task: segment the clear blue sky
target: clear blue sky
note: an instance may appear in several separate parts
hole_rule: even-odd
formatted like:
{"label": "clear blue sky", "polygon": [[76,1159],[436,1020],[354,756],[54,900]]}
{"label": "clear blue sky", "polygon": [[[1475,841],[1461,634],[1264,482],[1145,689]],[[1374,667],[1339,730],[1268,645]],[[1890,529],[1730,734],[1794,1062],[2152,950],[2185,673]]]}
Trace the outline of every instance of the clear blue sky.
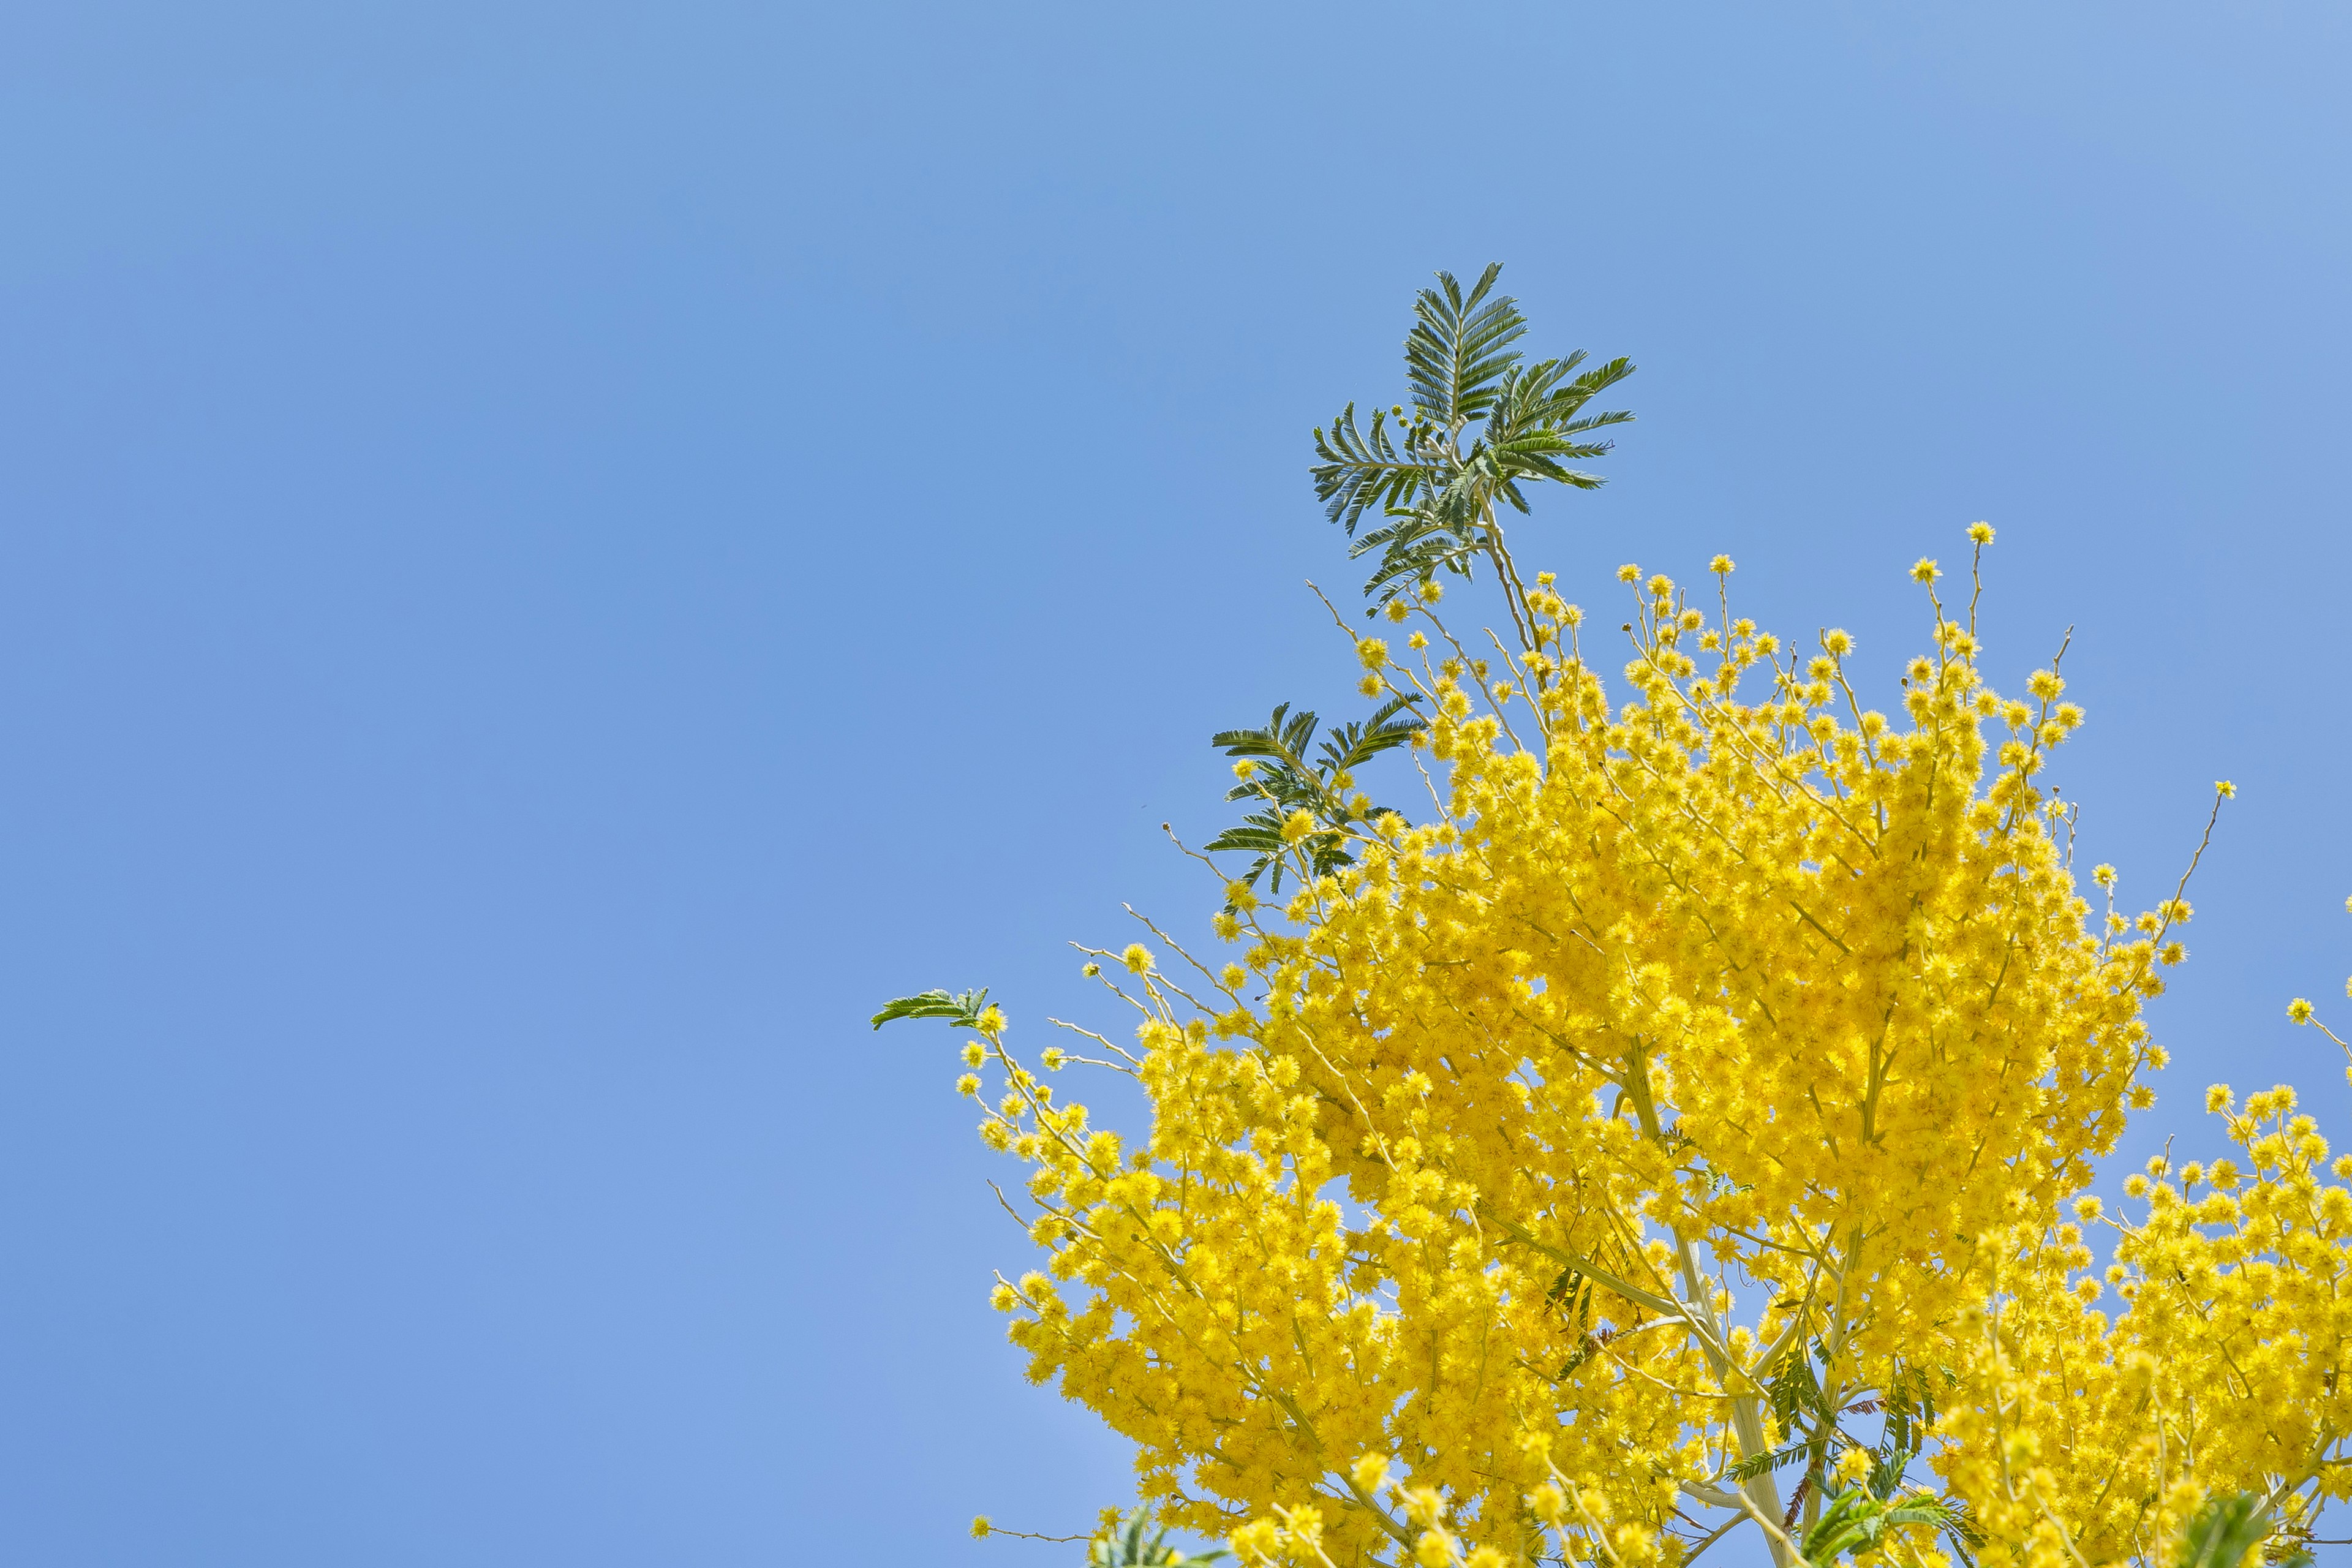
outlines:
{"label": "clear blue sky", "polygon": [[1768,625],[1851,627],[1885,685],[1921,637],[1905,565],[1993,521],[1990,665],[2013,686],[2074,627],[2066,669],[2092,720],[2057,776],[2088,803],[2086,850],[2152,898],[2186,858],[2217,777],[2242,786],[2195,893],[2194,956],[2158,1016],[2178,1060],[2133,1151],[2197,1127],[2203,1084],[2296,1079],[2342,1134],[2352,1096],[2287,997],[2336,998],[2351,962],[2346,454],[2352,407],[2352,27],[2335,5],[1032,6],[130,5],[13,5],[0,32],[0,1561],[32,1565],[691,1564],[1065,1562],[1055,1550],[959,1539],[972,1512],[1057,1531],[1126,1496],[1124,1455],[1087,1416],[1024,1384],[982,1292],[1027,1254],[996,1210],[937,1026],[872,1036],[864,1016],[898,990],[989,982],[1034,1031],[1046,1012],[1100,1020],[1063,941],[1127,941],[1121,900],[1196,924],[1210,900],[1155,828],[1213,829],[1224,769],[1203,738],[1285,698],[1344,703],[1349,676],[1301,581],[1348,579],[1305,479],[1308,430],[1349,397],[1391,401],[1409,296],[1433,268],[1503,260],[1547,353],[1579,345],[1639,361],[1610,489],[1550,506],[1520,536],[1589,605],[1617,561],[1692,574],[1719,548]]}

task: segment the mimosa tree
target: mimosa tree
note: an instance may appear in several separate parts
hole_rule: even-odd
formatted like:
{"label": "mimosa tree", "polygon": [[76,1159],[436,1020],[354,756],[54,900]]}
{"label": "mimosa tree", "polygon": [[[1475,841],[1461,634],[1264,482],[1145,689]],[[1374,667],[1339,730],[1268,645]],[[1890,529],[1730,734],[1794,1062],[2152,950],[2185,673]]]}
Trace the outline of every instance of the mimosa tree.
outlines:
{"label": "mimosa tree", "polygon": [[[1503,524],[1541,483],[1589,488],[1598,430],[1628,417],[1585,408],[1631,366],[1521,357],[1525,321],[1489,271],[1422,294],[1407,351],[1411,405],[1317,432],[1317,489],[1369,556],[1378,637],[1346,635],[1369,713],[1318,744],[1311,713],[1223,734],[1245,819],[1201,849],[1226,952],[1192,953],[1162,935],[1088,965],[1135,1014],[1131,1043],[1099,1035],[1024,1058],[983,994],[903,998],[877,1017],[942,1016],[960,1026],[984,1142],[1028,1165],[1026,1226],[1045,1266],[993,1291],[1031,1367],[1133,1444],[1142,1497],[1160,1523],[1225,1539],[1245,1563],[1677,1565],[1746,1531],[1776,1562],[2085,1565],[2293,1556],[2351,1482],[2349,1192],[2290,1089],[2207,1094],[2235,1156],[2133,1175],[2128,1215],[2109,1216],[2086,1190],[2168,1059],[2142,1017],[2182,950],[2186,884],[2133,910],[2105,865],[2077,882],[2073,814],[2042,779],[2080,718],[2054,663],[2005,696],[1982,673],[1976,620],[1984,523],[1962,595],[1921,561],[1922,637],[1894,714],[1869,710],[1851,682],[1846,633],[1786,644],[1738,611],[1723,556],[1696,586],[1622,567],[1623,607],[1605,632],[1512,554]],[[1125,1138],[1054,1092],[1053,1074],[1073,1064],[1134,1074],[1151,1102],[1149,1131]],[[1456,626],[1442,610],[1446,583],[1492,584],[1504,606],[1495,631]],[[1409,758],[1428,786],[1417,808],[1376,806],[1358,773]]]}

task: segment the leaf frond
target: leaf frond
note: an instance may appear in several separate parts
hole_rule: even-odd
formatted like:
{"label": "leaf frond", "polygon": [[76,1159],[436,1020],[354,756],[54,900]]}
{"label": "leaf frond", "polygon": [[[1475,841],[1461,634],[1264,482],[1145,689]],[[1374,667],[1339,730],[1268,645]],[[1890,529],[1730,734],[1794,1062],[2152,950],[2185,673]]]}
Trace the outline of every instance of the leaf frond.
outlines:
{"label": "leaf frond", "polygon": [[941,1018],[959,1027],[979,1028],[981,1016],[987,1008],[987,990],[983,987],[955,994],[939,988],[889,1001],[870,1020],[877,1031],[884,1024],[903,1019]]}

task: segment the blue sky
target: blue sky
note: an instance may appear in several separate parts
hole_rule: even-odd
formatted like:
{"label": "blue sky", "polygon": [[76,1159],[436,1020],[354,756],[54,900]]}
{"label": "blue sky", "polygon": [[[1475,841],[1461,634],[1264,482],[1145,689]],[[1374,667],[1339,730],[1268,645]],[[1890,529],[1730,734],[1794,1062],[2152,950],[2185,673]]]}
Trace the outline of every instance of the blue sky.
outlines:
{"label": "blue sky", "polygon": [[1349,582],[1305,479],[1308,430],[1348,399],[1393,399],[1409,297],[1433,269],[1504,260],[1546,353],[1576,346],[1639,362],[1609,489],[1549,504],[1517,538],[1589,605],[1619,560],[1690,576],[1727,550],[1748,611],[1785,631],[1843,624],[1886,688],[1923,627],[1904,567],[1991,520],[1990,668],[2013,686],[2074,628],[2066,671],[2092,719],[2057,775],[2086,805],[2084,849],[2152,899],[2186,860],[2217,777],[2241,785],[2198,882],[2191,959],[2156,1016],[2177,1060],[2129,1152],[2200,1139],[2202,1085],[2296,1080],[2334,1129],[2352,1111],[2339,1064],[2282,1016],[2290,994],[2337,999],[2351,960],[2344,456],[2352,400],[2352,23],[2315,5],[1307,6],[114,5],[92,0],[0,15],[0,1559],[31,1564],[589,1564],[1064,1561],[1050,1549],[959,1539],[972,1512],[1055,1533],[1126,1496],[1125,1456],[1087,1416],[1024,1384],[983,1290],[1026,1252],[995,1209],[942,1031],[867,1032],[878,999],[930,984],[992,984],[1022,1027],[1053,1013],[1104,1023],[1064,942],[1126,942],[1122,901],[1196,926],[1213,900],[1156,831],[1213,832],[1224,768],[1204,738],[1286,698],[1346,708],[1349,665],[1302,581]]}

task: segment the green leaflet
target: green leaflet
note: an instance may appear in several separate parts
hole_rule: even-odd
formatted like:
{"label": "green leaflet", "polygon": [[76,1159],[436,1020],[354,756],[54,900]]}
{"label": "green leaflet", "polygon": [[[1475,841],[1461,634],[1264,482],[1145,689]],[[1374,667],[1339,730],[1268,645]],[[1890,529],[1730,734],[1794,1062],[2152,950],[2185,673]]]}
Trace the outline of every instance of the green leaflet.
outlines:
{"label": "green leaflet", "polygon": [[1811,1449],[1811,1441],[1800,1441],[1778,1450],[1757,1455],[1730,1467],[1725,1473],[1726,1479],[1735,1482],[1743,1482],[1769,1471],[1776,1471],[1807,1458]]}

